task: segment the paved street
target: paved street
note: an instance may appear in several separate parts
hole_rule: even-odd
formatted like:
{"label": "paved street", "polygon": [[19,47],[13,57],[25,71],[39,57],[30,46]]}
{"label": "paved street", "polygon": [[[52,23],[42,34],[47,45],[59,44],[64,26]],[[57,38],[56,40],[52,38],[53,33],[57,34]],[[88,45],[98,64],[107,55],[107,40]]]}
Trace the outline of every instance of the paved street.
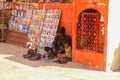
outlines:
{"label": "paved street", "polygon": [[[72,63],[62,64],[46,63],[46,64],[39,61],[34,62],[37,64],[41,64],[42,65],[33,66],[31,66],[35,64],[34,63],[33,61],[26,60],[23,58],[21,56],[24,51],[24,54],[27,50],[28,49],[17,46],[12,45],[4,43],[0,43],[0,80],[120,80],[120,72],[107,72],[95,70],[84,68],[83,66],[81,67],[80,65]],[[14,60],[16,57],[15,58],[13,57],[17,55],[20,55],[22,62],[21,62],[18,60]],[[66,67],[70,65],[72,67]],[[13,54],[14,52],[14,56]],[[18,59],[20,59],[19,57]],[[14,59],[11,59],[12,58]],[[27,64],[28,63],[30,64]],[[62,66],[59,66],[60,65]]]}

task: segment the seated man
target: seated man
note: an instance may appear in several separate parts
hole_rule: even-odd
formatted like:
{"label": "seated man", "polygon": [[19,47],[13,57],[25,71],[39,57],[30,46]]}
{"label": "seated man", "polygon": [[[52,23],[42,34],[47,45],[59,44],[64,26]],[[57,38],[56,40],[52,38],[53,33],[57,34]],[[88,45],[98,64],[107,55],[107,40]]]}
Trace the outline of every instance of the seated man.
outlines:
{"label": "seated man", "polygon": [[71,45],[72,41],[71,43],[71,37],[65,33],[65,28],[64,27],[60,27],[58,30],[58,31],[57,35],[56,35],[54,40],[52,44],[52,48],[45,47],[45,49],[48,53],[49,54],[54,55],[52,56],[57,56],[57,54],[64,54],[65,52],[65,50],[64,43],[66,39],[68,41],[68,45],[70,45],[71,47],[72,43]]}

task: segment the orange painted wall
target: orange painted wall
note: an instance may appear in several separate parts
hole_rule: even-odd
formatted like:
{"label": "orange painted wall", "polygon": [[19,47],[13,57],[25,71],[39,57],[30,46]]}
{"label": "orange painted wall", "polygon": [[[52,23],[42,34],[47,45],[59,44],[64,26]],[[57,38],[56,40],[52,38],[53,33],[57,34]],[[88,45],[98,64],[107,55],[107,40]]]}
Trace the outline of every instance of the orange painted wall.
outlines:
{"label": "orange painted wall", "polygon": [[[62,10],[61,18],[60,22],[60,26],[65,26],[66,29],[66,33],[71,35],[72,37],[72,30],[73,16],[73,4],[69,3],[70,4],[63,3],[65,4],[61,3],[46,3],[46,5],[45,9],[58,9]],[[43,9],[43,5],[41,2],[39,5],[40,10],[41,9]]]}
{"label": "orange painted wall", "polygon": [[[74,0],[75,5],[74,8],[74,21],[72,30],[73,30],[72,36],[73,44],[72,43],[73,49],[72,48],[73,53],[72,51],[73,55],[73,62],[76,62],[87,66],[91,66],[99,69],[105,70],[106,68],[106,58],[107,42],[107,31],[108,15],[108,1],[106,0],[100,0],[102,1],[107,5],[105,6],[98,5],[92,2],[94,0]],[[97,10],[104,16],[105,22],[105,30],[104,45],[104,53],[102,54],[97,53],[90,51],[85,51],[76,49],[76,33],[75,35],[76,31],[76,27],[78,15],[81,14],[79,13],[86,9],[88,8],[92,8]]]}
{"label": "orange painted wall", "polygon": [[[46,5],[46,9],[58,9],[62,10],[62,13],[60,23],[60,27],[61,25],[65,26],[66,30],[67,33],[71,35],[72,35],[72,48],[73,62],[79,63],[87,66],[91,66],[99,69],[105,70],[106,68],[106,58],[107,42],[107,31],[108,15],[108,0],[98,0],[105,3],[107,5],[103,6],[97,5],[91,1],[94,1],[92,0],[73,0],[73,4],[69,4],[55,3],[56,4],[52,3],[47,3]],[[87,51],[81,50],[76,49],[76,25],[78,16],[80,13],[81,12],[86,9],[88,8],[92,8],[97,10],[104,16],[105,22],[105,30],[104,45],[104,53],[102,54],[96,53],[91,51]],[[41,2],[39,5],[40,10],[41,9],[43,8],[43,4]]]}

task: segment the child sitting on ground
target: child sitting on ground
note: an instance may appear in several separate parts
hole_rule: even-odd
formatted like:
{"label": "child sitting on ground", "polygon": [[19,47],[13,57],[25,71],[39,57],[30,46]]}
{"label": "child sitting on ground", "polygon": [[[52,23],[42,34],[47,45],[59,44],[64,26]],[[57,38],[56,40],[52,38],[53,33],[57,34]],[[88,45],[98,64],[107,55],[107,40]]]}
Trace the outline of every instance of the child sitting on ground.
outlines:
{"label": "child sitting on ground", "polygon": [[59,54],[57,55],[59,59],[59,63],[66,63],[67,61],[71,61],[72,57],[72,53],[71,46],[69,45],[67,40],[65,41],[64,42],[64,47],[65,51],[64,54]]}

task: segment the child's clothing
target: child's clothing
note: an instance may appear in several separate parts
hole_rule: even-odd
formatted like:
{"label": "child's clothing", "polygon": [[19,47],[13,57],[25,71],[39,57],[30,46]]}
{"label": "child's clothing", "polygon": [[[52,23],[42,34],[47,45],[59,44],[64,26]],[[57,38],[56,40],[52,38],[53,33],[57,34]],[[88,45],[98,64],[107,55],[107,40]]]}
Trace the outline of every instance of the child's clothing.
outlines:
{"label": "child's clothing", "polygon": [[67,57],[71,57],[72,55],[72,51],[70,46],[67,48],[65,48],[65,53]]}
{"label": "child's clothing", "polygon": [[64,54],[60,54],[56,55],[59,57],[59,62],[64,63],[68,62],[66,61],[71,61],[72,51],[70,45],[67,49],[65,46],[65,53]]}

